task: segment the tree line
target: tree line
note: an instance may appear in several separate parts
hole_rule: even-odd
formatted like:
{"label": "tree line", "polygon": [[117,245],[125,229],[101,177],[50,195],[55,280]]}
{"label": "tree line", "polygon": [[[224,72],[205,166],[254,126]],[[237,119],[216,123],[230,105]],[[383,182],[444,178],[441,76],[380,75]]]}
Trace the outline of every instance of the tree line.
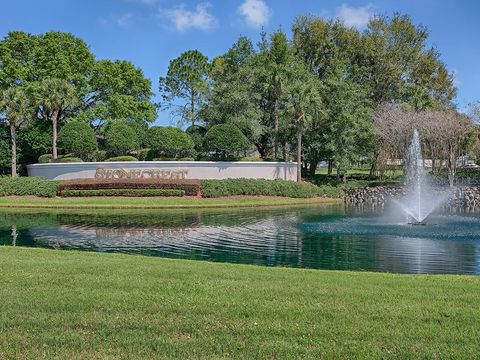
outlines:
{"label": "tree line", "polygon": [[[51,152],[53,160],[58,156],[56,148],[56,130],[68,122],[75,121],[87,124],[95,133],[100,149],[108,149],[108,132],[115,122],[125,124],[138,136],[137,149],[121,149],[129,154],[151,148],[153,134],[162,130],[150,130],[149,125],[156,117],[157,109],[167,110],[192,141],[194,149],[187,154],[196,158],[213,157],[222,158],[239,156],[255,150],[262,159],[298,160],[299,175],[313,176],[320,161],[328,161],[330,170],[335,167],[340,178],[352,164],[365,163],[371,166],[372,175],[382,175],[386,157],[395,156],[402,158],[402,148],[385,141],[385,123],[377,120],[390,109],[397,109],[397,115],[430,114],[426,116],[409,116],[415,120],[405,127],[406,122],[396,116],[388,126],[406,129],[400,136],[403,140],[416,126],[423,133],[429,155],[440,163],[453,154],[437,150],[438,135],[427,137],[426,127],[421,127],[425,118],[431,118],[433,123],[456,122],[463,117],[456,112],[454,101],[456,92],[452,77],[435,48],[428,45],[428,29],[415,25],[407,15],[395,14],[391,16],[374,16],[364,31],[345,26],[342,22],[311,16],[299,17],[293,22],[291,39],[280,29],[269,34],[263,32],[257,45],[243,35],[222,55],[209,59],[198,50],[191,50],[170,61],[167,74],[159,79],[160,103],[154,104],[150,81],[132,63],[124,61],[96,60],[84,42],[71,34],[54,32],[36,36],[13,31],[0,44],[0,84],[3,113],[10,130],[4,129],[4,138],[10,138],[12,165],[14,161],[15,130],[19,129],[20,158],[22,163],[34,161],[42,153]],[[468,135],[472,140],[472,126],[465,126],[457,135],[460,146],[454,147],[456,156],[476,141],[461,142]],[[153,156],[179,156],[157,149]],[[167,143],[160,136],[156,143]],[[3,153],[7,147],[0,144]]]}

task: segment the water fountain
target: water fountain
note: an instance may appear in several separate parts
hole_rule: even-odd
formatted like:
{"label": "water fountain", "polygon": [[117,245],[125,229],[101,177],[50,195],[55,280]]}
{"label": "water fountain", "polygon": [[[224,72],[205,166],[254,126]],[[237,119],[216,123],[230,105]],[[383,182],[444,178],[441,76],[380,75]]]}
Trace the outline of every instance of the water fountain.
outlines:
{"label": "water fountain", "polygon": [[448,198],[449,193],[444,191],[442,193],[434,189],[429,180],[428,174],[424,168],[424,161],[422,155],[420,137],[418,131],[414,129],[412,140],[406,156],[404,169],[405,175],[405,184],[407,187],[407,193],[403,198],[395,201],[396,206],[407,216],[408,223],[412,225],[426,225],[426,218]]}

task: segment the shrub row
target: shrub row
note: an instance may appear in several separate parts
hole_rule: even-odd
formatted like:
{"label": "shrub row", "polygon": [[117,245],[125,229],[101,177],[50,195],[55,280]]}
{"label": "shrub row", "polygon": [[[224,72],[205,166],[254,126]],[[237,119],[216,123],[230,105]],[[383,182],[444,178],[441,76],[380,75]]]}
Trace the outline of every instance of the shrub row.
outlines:
{"label": "shrub row", "polygon": [[323,195],[320,188],[310,183],[304,182],[299,183],[291,181],[280,180],[248,179],[227,179],[223,180],[201,180],[203,198],[204,197],[210,198],[217,197],[243,195],[285,196],[283,197],[305,198],[319,196]]}
{"label": "shrub row", "polygon": [[161,196],[164,197],[180,197],[185,195],[185,190],[169,189],[101,189],[99,190],[64,190],[60,193],[62,197],[78,197],[101,196],[116,196],[139,197]]}
{"label": "shrub row", "polygon": [[9,196],[14,195],[21,196],[25,196],[29,195],[41,197],[56,197],[58,186],[58,181],[46,180],[42,178],[38,177],[0,177],[0,196]]}
{"label": "shrub row", "polygon": [[192,196],[196,196],[200,194],[200,180],[189,180],[149,179],[77,179],[75,180],[66,180],[61,182],[59,188],[61,195],[66,190],[92,190],[115,189],[156,189],[179,190],[184,191],[185,195]]}

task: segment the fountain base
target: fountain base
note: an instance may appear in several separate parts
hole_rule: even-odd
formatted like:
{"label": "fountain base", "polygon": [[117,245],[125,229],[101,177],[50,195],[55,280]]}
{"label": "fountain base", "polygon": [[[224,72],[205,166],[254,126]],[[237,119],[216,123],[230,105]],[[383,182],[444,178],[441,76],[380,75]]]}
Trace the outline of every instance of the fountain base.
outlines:
{"label": "fountain base", "polygon": [[425,222],[418,222],[414,221],[416,222],[411,222],[407,223],[410,225],[417,226],[425,226],[428,224]]}

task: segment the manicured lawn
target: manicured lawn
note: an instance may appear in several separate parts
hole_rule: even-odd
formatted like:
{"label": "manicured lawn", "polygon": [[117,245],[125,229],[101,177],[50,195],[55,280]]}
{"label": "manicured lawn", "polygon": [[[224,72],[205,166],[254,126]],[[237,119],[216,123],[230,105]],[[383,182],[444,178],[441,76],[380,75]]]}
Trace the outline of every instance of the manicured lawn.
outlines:
{"label": "manicured lawn", "polygon": [[17,197],[0,197],[0,207],[14,207],[18,208],[25,207],[33,208],[37,207],[48,208],[149,208],[193,208],[226,207],[264,206],[297,205],[331,203],[338,202],[338,199],[320,198],[297,198],[275,197],[246,196],[242,197],[220,198],[207,198],[185,197],[178,198],[166,197],[115,197],[61,198]]}
{"label": "manicured lawn", "polygon": [[305,358],[364,359],[387,358],[407,359],[418,358],[476,358],[480,352],[480,278],[468,276],[420,276],[290,269],[222,264],[121,255],[0,247],[0,297],[2,309],[0,313],[0,358],[29,358],[87,359],[120,358]]}

